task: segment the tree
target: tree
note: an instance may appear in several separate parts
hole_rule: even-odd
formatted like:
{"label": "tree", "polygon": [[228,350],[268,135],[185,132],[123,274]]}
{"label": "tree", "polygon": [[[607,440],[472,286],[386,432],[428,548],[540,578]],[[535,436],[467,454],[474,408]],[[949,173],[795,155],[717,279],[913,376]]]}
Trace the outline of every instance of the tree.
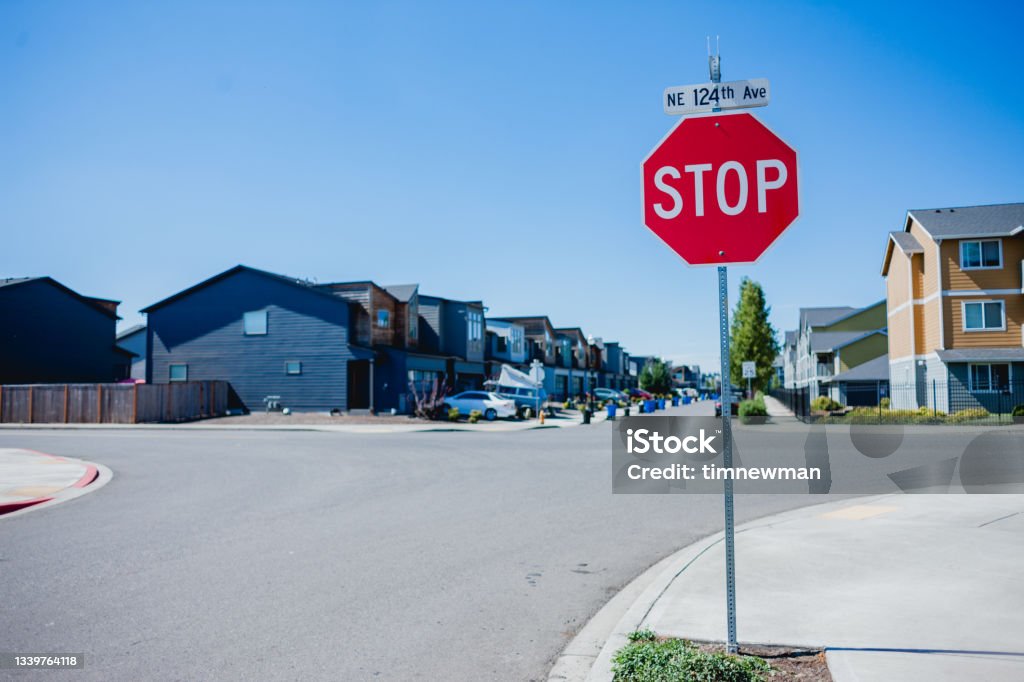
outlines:
{"label": "tree", "polygon": [[645,364],[639,376],[639,383],[641,388],[651,393],[658,394],[663,394],[671,392],[672,384],[671,369],[667,363],[661,359],[656,357],[651,357]]}
{"label": "tree", "polygon": [[769,321],[770,307],[766,306],[764,292],[760,284],[744,277],[740,285],[740,296],[732,318],[730,356],[730,376],[734,385],[745,387],[746,383],[742,376],[742,362],[751,361],[756,363],[757,376],[752,382],[754,391],[768,389],[774,371],[772,365],[780,350],[776,332]]}

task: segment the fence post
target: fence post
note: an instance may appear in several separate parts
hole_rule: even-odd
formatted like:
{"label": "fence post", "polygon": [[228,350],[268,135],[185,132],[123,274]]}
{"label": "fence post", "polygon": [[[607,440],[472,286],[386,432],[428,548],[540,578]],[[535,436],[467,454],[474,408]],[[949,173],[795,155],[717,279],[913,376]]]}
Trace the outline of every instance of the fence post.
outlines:
{"label": "fence post", "polygon": [[69,385],[65,383],[64,388],[64,394],[63,417],[63,421],[65,424],[68,423],[69,401]]}
{"label": "fence post", "polygon": [[3,413],[3,387],[4,386],[0,385],[0,423],[4,422]]}
{"label": "fence post", "polygon": [[138,409],[138,382],[133,385],[133,396],[132,419],[132,423],[138,423],[137,415]]}
{"label": "fence post", "polygon": [[28,423],[33,423],[34,403],[34,395],[33,388],[31,385],[29,388],[28,413]]}
{"label": "fence post", "polygon": [[171,408],[172,390],[172,384],[168,383],[167,385],[165,405],[165,421],[170,421]]}
{"label": "fence post", "polygon": [[102,384],[97,384],[97,423],[102,423],[102,408],[103,386]]}
{"label": "fence post", "polygon": [[933,416],[937,418],[937,402],[936,381],[934,378],[932,381],[932,388],[933,410]]}

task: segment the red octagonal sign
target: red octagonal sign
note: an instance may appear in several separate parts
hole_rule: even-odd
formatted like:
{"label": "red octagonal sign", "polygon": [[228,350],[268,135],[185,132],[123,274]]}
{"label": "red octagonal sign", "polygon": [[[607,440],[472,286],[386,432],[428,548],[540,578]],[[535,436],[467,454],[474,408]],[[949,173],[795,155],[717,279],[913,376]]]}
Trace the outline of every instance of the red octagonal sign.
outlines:
{"label": "red octagonal sign", "polygon": [[690,265],[717,265],[754,263],[799,215],[797,153],[750,113],[687,117],[681,120],[642,163],[644,224]]}

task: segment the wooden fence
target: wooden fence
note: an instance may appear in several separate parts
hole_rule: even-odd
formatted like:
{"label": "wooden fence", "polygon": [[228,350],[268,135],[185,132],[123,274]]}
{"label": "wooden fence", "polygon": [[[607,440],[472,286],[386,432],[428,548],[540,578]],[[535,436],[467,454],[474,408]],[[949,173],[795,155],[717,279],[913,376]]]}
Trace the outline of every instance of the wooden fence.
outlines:
{"label": "wooden fence", "polygon": [[120,423],[179,422],[223,415],[227,409],[230,384],[225,381],[195,381],[163,384],[49,384],[0,386],[0,423]]}

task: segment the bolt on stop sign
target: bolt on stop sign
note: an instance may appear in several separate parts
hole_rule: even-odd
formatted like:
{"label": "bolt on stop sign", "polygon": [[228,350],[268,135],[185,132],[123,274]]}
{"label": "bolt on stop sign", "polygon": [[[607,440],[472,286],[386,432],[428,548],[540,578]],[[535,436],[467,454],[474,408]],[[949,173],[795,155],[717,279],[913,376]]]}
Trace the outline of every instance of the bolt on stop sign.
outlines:
{"label": "bolt on stop sign", "polygon": [[689,117],[682,119],[642,163],[644,224],[690,265],[720,265],[754,263],[799,215],[797,153],[749,113]]}

